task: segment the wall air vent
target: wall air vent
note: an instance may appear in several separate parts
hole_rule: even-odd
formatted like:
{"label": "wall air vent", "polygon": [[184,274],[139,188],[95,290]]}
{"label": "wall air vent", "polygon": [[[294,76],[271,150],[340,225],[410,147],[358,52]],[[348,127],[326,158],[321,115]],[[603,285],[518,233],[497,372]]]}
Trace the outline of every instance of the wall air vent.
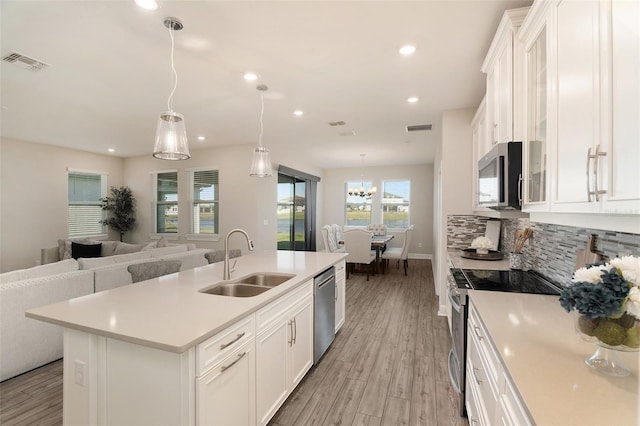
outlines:
{"label": "wall air vent", "polygon": [[424,131],[428,131],[432,130],[432,125],[430,124],[424,124],[422,125],[412,125],[406,126],[406,132]]}
{"label": "wall air vent", "polygon": [[346,122],[344,121],[335,121],[327,123],[331,126],[342,126],[346,124]]}
{"label": "wall air vent", "polygon": [[36,72],[41,70],[49,65],[41,61],[37,60],[16,52],[11,52],[3,57],[2,60],[5,62],[15,64],[20,66],[23,68]]}

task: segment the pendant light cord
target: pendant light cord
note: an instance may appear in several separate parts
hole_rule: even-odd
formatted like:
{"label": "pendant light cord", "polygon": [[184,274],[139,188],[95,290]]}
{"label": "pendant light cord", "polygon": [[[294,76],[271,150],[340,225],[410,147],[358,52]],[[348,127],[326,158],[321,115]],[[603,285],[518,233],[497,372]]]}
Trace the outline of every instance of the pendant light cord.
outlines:
{"label": "pendant light cord", "polygon": [[172,104],[172,99],[177,87],[178,80],[178,76],[175,68],[174,59],[174,43],[173,26],[169,24],[169,30],[171,42],[171,57],[172,79],[173,87],[170,93],[168,100],[168,110],[173,113]]}
{"label": "pendant light cord", "polygon": [[261,104],[260,123],[259,146],[262,147],[262,140],[264,125],[263,125],[264,105],[264,92],[261,91],[260,96],[261,94]]}

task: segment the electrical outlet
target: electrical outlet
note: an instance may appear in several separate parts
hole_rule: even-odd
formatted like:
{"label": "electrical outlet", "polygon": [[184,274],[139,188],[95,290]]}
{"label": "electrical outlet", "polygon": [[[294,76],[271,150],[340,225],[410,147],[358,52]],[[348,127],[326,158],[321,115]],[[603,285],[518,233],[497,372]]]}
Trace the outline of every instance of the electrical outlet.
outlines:
{"label": "electrical outlet", "polygon": [[85,387],[86,385],[85,381],[86,363],[78,360],[75,360],[74,365],[74,380],[75,384]]}
{"label": "electrical outlet", "polygon": [[269,223],[267,219],[266,218],[263,222],[263,225],[268,226]]}
{"label": "electrical outlet", "polygon": [[418,248],[422,248],[422,244],[420,241],[418,244]]}

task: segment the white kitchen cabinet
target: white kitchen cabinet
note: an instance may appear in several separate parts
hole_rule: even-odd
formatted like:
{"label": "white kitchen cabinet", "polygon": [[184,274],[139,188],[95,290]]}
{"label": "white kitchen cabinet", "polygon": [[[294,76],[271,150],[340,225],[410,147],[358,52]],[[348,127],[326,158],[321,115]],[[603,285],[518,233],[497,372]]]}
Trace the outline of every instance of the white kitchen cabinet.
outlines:
{"label": "white kitchen cabinet", "polygon": [[637,32],[640,5],[636,2],[618,0],[577,2],[564,0],[553,2],[551,16],[555,17],[549,55],[555,67],[548,67],[556,81],[556,90],[550,93],[556,109],[551,140],[554,160],[552,164],[552,201],[550,210],[554,212],[570,212],[640,214],[640,172],[637,165],[640,160],[640,128],[637,121],[640,116],[640,38]]}
{"label": "white kitchen cabinet", "polygon": [[198,425],[209,425],[232,426],[254,425],[256,421],[255,412],[255,390],[253,386],[255,379],[255,344],[252,338],[250,341],[239,347],[201,377],[196,379],[196,420]]}
{"label": "white kitchen cabinet", "polygon": [[335,328],[336,334],[340,329],[345,321],[346,297],[346,289],[345,262],[343,261],[335,265]]}
{"label": "white kitchen cabinet", "polygon": [[604,34],[611,39],[605,39],[600,45],[610,49],[605,56],[608,66],[604,69],[611,75],[604,81],[611,84],[603,97],[604,113],[603,121],[606,132],[603,138],[610,138],[608,161],[608,188],[603,197],[604,201],[603,209],[605,213],[627,213],[640,214],[640,139],[640,35],[638,31],[640,24],[640,3],[636,1],[614,0],[603,4],[601,11],[603,24],[608,30]]}
{"label": "white kitchen cabinet", "polygon": [[257,422],[265,426],[313,364],[313,282],[309,281],[300,288],[288,295],[260,310],[256,314],[257,331],[256,344],[256,394]]}
{"label": "white kitchen cabinet", "polygon": [[516,35],[518,29],[524,19],[529,8],[519,8],[505,11],[485,59],[480,70],[487,75],[486,110],[487,135],[492,145],[498,143],[522,140],[522,109],[518,99],[521,92],[522,82],[521,59],[522,51],[520,42]]}
{"label": "white kitchen cabinet", "polygon": [[495,348],[487,331],[472,301],[470,302],[467,329],[467,374],[465,403],[470,425],[494,425],[498,424],[524,426],[533,424],[526,409],[502,363],[501,357]]}
{"label": "white kitchen cabinet", "polygon": [[472,181],[473,188],[472,195],[472,209],[475,211],[488,211],[489,209],[478,205],[478,160],[484,156],[491,148],[492,144],[487,131],[487,122],[486,99],[486,95],[482,101],[475,114],[471,123],[472,133],[473,152],[472,173],[473,178]]}
{"label": "white kitchen cabinet", "polygon": [[[598,12],[600,7],[598,1],[589,0],[577,1],[558,1],[555,7],[556,20],[554,44],[555,48],[557,87],[557,117],[555,135],[554,193],[553,211],[572,211],[595,212],[599,210],[599,205],[590,201],[596,197],[588,193],[606,187],[606,175],[605,160],[596,153],[606,152],[607,147],[601,144],[599,116],[600,106],[600,73]],[[592,178],[598,176],[597,182]],[[597,156],[589,160],[589,156]]]}
{"label": "white kitchen cabinet", "polygon": [[551,17],[549,11],[550,2],[538,2],[532,6],[518,34],[524,45],[524,78],[525,86],[523,103],[525,108],[524,121],[523,167],[523,211],[548,211],[549,175],[549,157],[548,130],[549,112],[554,107],[549,103],[550,98],[549,93],[551,87],[548,74],[548,38],[547,33]]}

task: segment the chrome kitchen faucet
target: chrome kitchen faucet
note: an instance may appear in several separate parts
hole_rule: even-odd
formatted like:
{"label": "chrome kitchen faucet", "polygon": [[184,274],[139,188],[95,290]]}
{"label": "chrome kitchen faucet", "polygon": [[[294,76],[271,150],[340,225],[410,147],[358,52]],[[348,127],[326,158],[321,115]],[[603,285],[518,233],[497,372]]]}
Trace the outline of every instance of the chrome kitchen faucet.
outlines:
{"label": "chrome kitchen faucet", "polygon": [[246,231],[239,229],[233,229],[226,235],[225,242],[225,254],[223,276],[223,280],[230,280],[229,256],[229,252],[228,243],[230,236],[234,233],[240,233],[244,235],[247,241],[249,251],[253,251],[254,247],[253,243]]}

